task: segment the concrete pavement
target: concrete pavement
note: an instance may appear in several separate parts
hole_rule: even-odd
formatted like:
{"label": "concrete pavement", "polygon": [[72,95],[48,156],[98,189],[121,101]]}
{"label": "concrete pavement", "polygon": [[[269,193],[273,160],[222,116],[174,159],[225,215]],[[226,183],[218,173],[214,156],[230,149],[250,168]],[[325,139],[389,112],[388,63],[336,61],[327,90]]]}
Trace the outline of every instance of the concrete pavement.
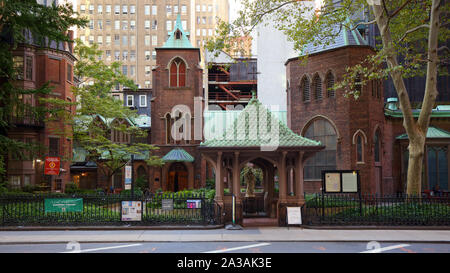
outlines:
{"label": "concrete pavement", "polygon": [[0,244],[39,243],[65,243],[73,241],[81,243],[107,243],[130,242],[272,242],[345,242],[367,242],[371,241],[386,242],[433,242],[438,243],[443,242],[447,243],[450,242],[450,230],[350,230],[334,229],[330,230],[320,229],[306,229],[298,227],[265,227],[263,228],[246,228],[242,230],[211,229],[205,230],[137,230],[133,229],[127,230],[55,230],[27,231],[0,231]]}

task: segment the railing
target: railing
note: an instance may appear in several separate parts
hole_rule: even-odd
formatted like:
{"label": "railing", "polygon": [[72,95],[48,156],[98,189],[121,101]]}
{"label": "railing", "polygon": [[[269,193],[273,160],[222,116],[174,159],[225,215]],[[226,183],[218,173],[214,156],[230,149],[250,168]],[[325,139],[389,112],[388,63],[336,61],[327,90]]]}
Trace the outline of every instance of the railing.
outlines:
{"label": "railing", "polygon": [[386,196],[368,195],[334,194],[318,194],[308,200],[302,210],[303,223],[306,225],[358,225],[400,226],[404,225],[411,226],[423,225],[428,226],[450,226],[450,197],[425,197],[401,195]]}
{"label": "railing", "polygon": [[[205,198],[204,194],[189,194],[175,193],[173,194],[152,194],[144,195],[132,198],[128,195],[68,195],[64,194],[58,195],[0,195],[0,224],[3,226],[17,226],[36,225],[45,226],[68,225],[72,226],[81,225],[221,225],[221,207],[212,199]],[[45,205],[46,199],[78,199],[82,199],[82,208],[78,211],[54,212],[46,210]],[[141,201],[142,208],[141,215],[141,221],[122,221],[122,201]],[[163,200],[170,200],[173,205],[169,208],[162,206]],[[197,200],[197,206],[189,206],[188,200]]]}

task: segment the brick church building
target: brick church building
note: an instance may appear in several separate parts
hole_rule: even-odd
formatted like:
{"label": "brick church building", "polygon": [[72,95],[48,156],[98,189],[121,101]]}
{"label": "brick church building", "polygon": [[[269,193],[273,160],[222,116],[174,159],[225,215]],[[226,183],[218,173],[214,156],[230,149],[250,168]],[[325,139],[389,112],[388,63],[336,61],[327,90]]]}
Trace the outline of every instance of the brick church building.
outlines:
{"label": "brick church building", "polygon": [[[362,193],[381,194],[393,194],[405,191],[408,154],[408,140],[402,124],[402,114],[397,105],[397,98],[393,97],[386,98],[384,92],[386,84],[380,80],[371,80],[361,86],[356,78],[356,87],[360,93],[359,99],[344,96],[344,90],[332,91],[328,89],[336,82],[342,80],[347,67],[356,65],[375,52],[372,46],[368,45],[357,30],[341,31],[333,43],[324,47],[308,46],[305,51],[309,54],[306,65],[301,64],[299,58],[293,58],[286,61],[288,126],[296,133],[309,138],[321,141],[326,147],[307,162],[304,171],[304,186],[306,192],[320,192],[322,185],[321,170],[359,170],[361,175],[361,189]],[[449,156],[450,144],[450,106],[438,105],[433,111],[427,136],[422,188],[424,192],[429,192],[438,185],[441,190],[448,191],[450,177],[448,173],[450,166]],[[449,93],[448,78],[441,78],[437,88],[440,94]],[[414,109],[414,115],[418,116],[420,109]]]}

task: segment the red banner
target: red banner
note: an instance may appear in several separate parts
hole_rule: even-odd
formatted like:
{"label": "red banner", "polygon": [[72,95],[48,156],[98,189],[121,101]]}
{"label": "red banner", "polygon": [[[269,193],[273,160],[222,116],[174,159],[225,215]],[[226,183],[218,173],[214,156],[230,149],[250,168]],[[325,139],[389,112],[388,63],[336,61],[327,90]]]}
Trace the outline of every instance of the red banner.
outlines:
{"label": "red banner", "polygon": [[59,175],[60,169],[60,158],[58,157],[45,157],[45,161],[44,172],[45,175]]}

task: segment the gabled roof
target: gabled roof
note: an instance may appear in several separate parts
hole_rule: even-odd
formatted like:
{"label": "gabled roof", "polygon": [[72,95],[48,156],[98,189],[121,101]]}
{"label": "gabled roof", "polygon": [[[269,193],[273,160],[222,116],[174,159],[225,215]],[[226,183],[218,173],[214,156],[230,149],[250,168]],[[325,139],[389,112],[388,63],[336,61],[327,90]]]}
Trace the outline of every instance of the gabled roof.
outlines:
{"label": "gabled roof", "polygon": [[348,29],[343,26],[335,25],[332,28],[332,34],[336,36],[330,40],[329,44],[316,45],[315,46],[313,42],[306,44],[302,51],[301,56],[313,54],[329,50],[347,46],[368,46],[368,44],[360,34],[358,30],[354,29]]}
{"label": "gabled roof", "polygon": [[[174,27],[173,31],[169,32],[169,37],[165,43],[161,48],[185,48],[183,49],[189,48],[194,49],[194,48],[188,38],[189,32],[184,31],[182,26],[180,14],[178,14],[177,17],[176,23]],[[176,33],[179,31],[181,36],[177,37]]]}
{"label": "gabled roof", "polygon": [[[450,138],[450,132],[443,130],[439,128],[433,127],[429,127],[427,131],[426,139],[433,138],[433,139],[440,138]],[[407,134],[403,134],[398,136],[397,135],[396,139],[409,139]]]}
{"label": "gabled roof", "polygon": [[191,156],[188,152],[181,148],[176,148],[174,149],[173,149],[162,158],[163,161],[168,162],[192,162],[194,161],[194,157]]}
{"label": "gabled roof", "polygon": [[[216,137],[201,143],[199,147],[245,147],[258,148],[263,146],[292,147],[313,147],[322,146],[320,142],[309,139],[296,134],[291,130],[265,107],[254,96],[249,102],[245,109],[240,113],[231,126],[227,128],[222,136]],[[279,130],[273,132],[270,130]]]}

